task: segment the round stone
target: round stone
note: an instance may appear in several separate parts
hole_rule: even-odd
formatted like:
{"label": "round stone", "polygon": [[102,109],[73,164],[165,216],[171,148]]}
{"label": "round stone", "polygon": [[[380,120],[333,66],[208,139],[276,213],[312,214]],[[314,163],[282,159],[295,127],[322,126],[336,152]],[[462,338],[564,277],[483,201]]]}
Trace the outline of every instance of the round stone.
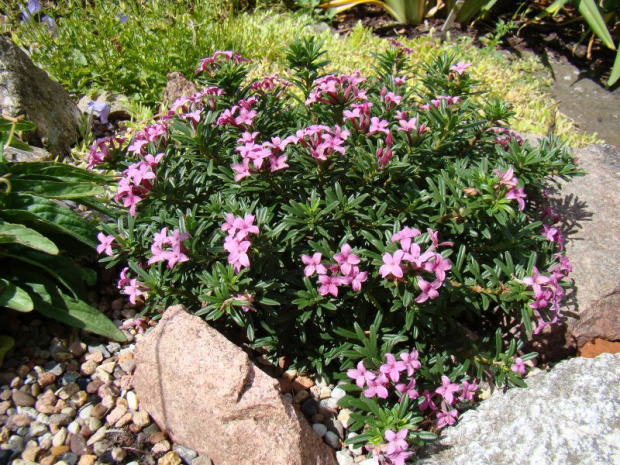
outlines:
{"label": "round stone", "polygon": [[55,434],[52,441],[52,446],[56,447],[64,445],[67,438],[67,432],[66,428],[63,427]]}
{"label": "round stone", "polygon": [[19,407],[32,407],[36,404],[36,399],[28,393],[18,390],[17,390],[12,393],[12,399],[15,405]]}
{"label": "round stone", "polygon": [[35,422],[31,423],[29,431],[29,435],[32,437],[38,437],[48,432],[48,428],[47,425],[41,423],[35,421]]}
{"label": "round stone", "polygon": [[335,399],[337,401],[346,396],[346,392],[342,389],[339,387],[337,387],[333,389],[331,393],[331,398]]}
{"label": "round stone", "polygon": [[339,450],[341,451],[336,452],[336,459],[339,465],[353,465],[356,463],[355,462],[352,456],[345,450]]}
{"label": "round stone", "polygon": [[310,418],[314,415],[318,413],[319,409],[319,404],[316,400],[312,399],[307,399],[302,405],[301,409],[304,414],[308,417]]}
{"label": "round stone", "polygon": [[325,442],[331,447],[336,450],[340,449],[340,441],[337,435],[331,431],[327,431],[324,437]]}
{"label": "round stone", "polygon": [[314,431],[319,437],[323,437],[326,435],[327,431],[327,427],[323,424],[319,423],[316,423],[312,425],[312,427]]}
{"label": "round stone", "polygon": [[134,411],[138,410],[138,400],[137,396],[134,391],[128,391],[126,397],[127,401],[127,405],[129,409]]}
{"label": "round stone", "polygon": [[68,432],[72,434],[78,434],[80,429],[80,425],[77,421],[73,421],[69,423],[67,427]]}

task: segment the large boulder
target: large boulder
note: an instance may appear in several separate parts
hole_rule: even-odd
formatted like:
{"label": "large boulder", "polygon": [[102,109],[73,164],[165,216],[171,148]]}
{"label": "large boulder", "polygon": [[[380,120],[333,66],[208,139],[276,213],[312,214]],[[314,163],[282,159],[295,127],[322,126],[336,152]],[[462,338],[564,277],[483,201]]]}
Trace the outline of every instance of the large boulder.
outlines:
{"label": "large boulder", "polygon": [[603,354],[594,359],[576,358],[558,364],[548,373],[541,373],[528,379],[528,389],[512,389],[505,393],[497,392],[479,405],[477,409],[464,413],[455,427],[444,430],[437,442],[423,451],[423,459],[417,463],[425,465],[454,465],[587,464],[616,464],[620,462],[620,355]]}
{"label": "large boulder", "polygon": [[620,286],[620,233],[619,195],[620,189],[620,148],[609,146],[590,146],[575,150],[581,167],[587,174],[568,183],[562,182],[560,187],[551,198],[553,208],[563,216],[561,227],[566,237],[566,251],[574,269],[570,276],[573,282],[565,307],[566,319],[562,325],[549,327],[535,339],[532,348],[540,353],[543,360],[558,360],[573,354],[586,343],[597,338],[613,341],[620,341],[620,304],[618,297]]}
{"label": "large boulder", "polygon": [[142,406],[174,441],[211,458],[218,465],[336,465],[334,452],[316,435],[303,417],[279,393],[276,380],[255,367],[244,352],[199,318],[188,314],[181,305],[168,308],[155,329],[144,337],[135,347],[136,369],[134,376],[134,385]]}
{"label": "large boulder", "polygon": [[80,112],[68,93],[60,84],[50,79],[47,73],[35,66],[28,56],[6,36],[0,34],[0,111],[14,117],[24,115],[26,119],[36,124],[37,128],[35,132],[24,134],[26,141],[33,145],[42,146],[55,156],[61,157],[69,154],[71,146],[75,143],[79,135],[79,124]]}

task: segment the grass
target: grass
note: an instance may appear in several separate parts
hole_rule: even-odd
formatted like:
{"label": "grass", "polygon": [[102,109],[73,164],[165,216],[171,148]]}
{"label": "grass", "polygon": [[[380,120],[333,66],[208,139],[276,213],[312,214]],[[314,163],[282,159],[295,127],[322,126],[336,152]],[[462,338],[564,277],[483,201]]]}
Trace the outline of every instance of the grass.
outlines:
{"label": "grass", "polygon": [[[333,69],[345,72],[358,69],[364,74],[371,74],[370,53],[386,47],[388,43],[360,25],[344,38],[327,31],[318,34],[314,31],[312,18],[302,14],[264,10],[251,14],[245,13],[231,14],[227,0],[201,0],[168,2],[128,0],[117,2],[96,0],[93,7],[78,2],[66,0],[57,6],[51,5],[48,14],[56,18],[57,36],[53,36],[45,25],[35,22],[19,23],[16,14],[3,28],[10,28],[13,38],[30,53],[33,59],[71,92],[80,95],[95,95],[103,91],[124,94],[146,106],[157,108],[170,71],[179,71],[190,79],[200,58],[211,55],[216,50],[236,50],[255,62],[250,78],[277,72],[287,74],[283,64],[285,45],[298,36],[318,35],[324,40]],[[454,42],[442,43],[428,36],[404,42],[417,51],[411,56],[415,64],[419,64],[448,49],[459,53],[463,59],[474,63],[473,71],[490,93],[512,103],[516,114],[513,126],[518,131],[545,134],[551,129],[571,145],[580,146],[596,142],[595,135],[578,134],[572,122],[558,111],[555,103],[546,91],[551,81],[544,69],[534,58],[511,60],[492,50],[475,48],[468,38]],[[119,19],[122,12],[128,18],[125,23]]]}

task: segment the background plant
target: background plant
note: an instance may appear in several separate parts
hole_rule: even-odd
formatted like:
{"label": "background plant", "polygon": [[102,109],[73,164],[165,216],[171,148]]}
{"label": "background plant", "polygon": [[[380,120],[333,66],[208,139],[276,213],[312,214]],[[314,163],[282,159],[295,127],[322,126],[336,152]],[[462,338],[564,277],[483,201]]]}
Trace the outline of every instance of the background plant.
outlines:
{"label": "background plant", "polygon": [[95,173],[60,163],[34,162],[8,162],[4,156],[4,151],[8,146],[29,152],[30,147],[18,139],[18,133],[34,130],[34,124],[18,119],[0,117],[0,185],[0,258],[2,265],[0,276],[0,306],[23,312],[35,310],[48,317],[117,340],[124,340],[124,336],[109,319],[87,303],[86,288],[96,283],[96,271],[78,264],[80,258],[92,254],[96,245],[93,234],[97,233],[96,227],[67,206],[66,201],[93,206],[97,204],[93,197],[103,193],[102,185],[107,180]]}
{"label": "background plant", "polygon": [[[204,90],[177,101],[162,118],[137,133],[128,147],[115,199],[128,212],[102,229],[100,249],[108,266],[124,265],[117,285],[133,304],[144,306],[140,316],[155,316],[169,304],[182,303],[242,343],[267,351],[271,357],[291,356],[296,368],[357,381],[343,386],[350,394],[341,403],[355,408],[354,430],[367,423],[372,427],[359,436],[375,453],[393,461],[430,436],[425,432],[453,424],[460,410],[474,400],[477,384],[483,381],[497,386],[522,385],[523,362],[533,355],[517,352],[529,335],[557,321],[565,276],[570,272],[555,214],[547,204],[544,190],[551,182],[579,173],[570,153],[553,137],[533,149],[508,130],[511,109],[500,101],[484,98],[470,71],[472,65],[445,54],[426,64],[413,85],[410,50],[397,43],[376,57],[374,78],[354,74],[323,74],[325,53],[313,39],[294,43],[287,55],[292,76],[271,76],[245,84],[248,61],[236,52],[222,51],[200,61],[196,71]],[[101,143],[91,157],[91,164],[116,163]]]}

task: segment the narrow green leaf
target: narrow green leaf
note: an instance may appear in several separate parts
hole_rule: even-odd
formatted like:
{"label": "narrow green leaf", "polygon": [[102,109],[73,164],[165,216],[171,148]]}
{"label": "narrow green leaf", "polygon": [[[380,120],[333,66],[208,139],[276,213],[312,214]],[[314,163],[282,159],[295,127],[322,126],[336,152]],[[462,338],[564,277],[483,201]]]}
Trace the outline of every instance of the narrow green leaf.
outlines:
{"label": "narrow green leaf", "polygon": [[6,222],[0,219],[0,243],[16,243],[53,255],[57,255],[59,251],[56,245],[44,236],[36,231],[20,224],[14,224]]}
{"label": "narrow green leaf", "polygon": [[618,80],[620,77],[620,50],[618,50],[611,73],[609,79],[607,83],[607,86],[611,86],[615,84]]}
{"label": "narrow green leaf", "polygon": [[91,197],[103,194],[105,190],[101,187],[88,182],[52,181],[44,181],[25,178],[27,179],[16,179],[12,180],[12,188],[14,192],[31,193],[46,198],[64,200],[77,199],[85,197]]}
{"label": "narrow green leaf", "polygon": [[609,49],[615,50],[615,45],[599,9],[594,0],[575,0],[578,10],[584,18],[593,31]]}

